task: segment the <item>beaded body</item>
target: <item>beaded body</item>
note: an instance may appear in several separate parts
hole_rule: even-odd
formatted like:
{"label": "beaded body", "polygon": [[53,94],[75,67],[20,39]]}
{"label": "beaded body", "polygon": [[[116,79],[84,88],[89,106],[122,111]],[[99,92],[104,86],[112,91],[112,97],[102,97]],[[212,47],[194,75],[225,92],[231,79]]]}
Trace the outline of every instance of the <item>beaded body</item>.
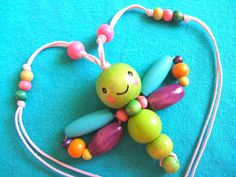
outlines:
{"label": "beaded body", "polygon": [[[152,66],[145,75],[142,82],[138,74],[133,68],[126,64],[122,63],[114,64],[102,71],[96,82],[96,88],[97,94],[101,101],[108,107],[116,110],[114,117],[116,117],[119,123],[111,123],[103,127],[106,124],[112,120],[113,114],[108,110],[99,111],[86,115],[66,126],[65,131],[66,136],[70,138],[82,136],[95,130],[101,128],[95,135],[85,151],[85,147],[81,149],[89,155],[85,156],[78,147],[78,157],[68,151],[70,155],[74,158],[82,157],[86,160],[90,159],[94,156],[100,155],[114,148],[119,142],[122,137],[124,131],[121,125],[124,122],[128,121],[128,126],[127,126],[129,134],[136,142],[146,144],[146,151],[152,158],[164,161],[166,171],[172,173],[176,172],[180,166],[178,159],[173,155],[173,143],[170,137],[161,133],[162,129],[162,123],[160,117],[153,111],[147,108],[149,103],[151,109],[156,110],[163,109],[179,101],[184,95],[184,91],[183,86],[187,86],[187,76],[189,72],[189,69],[187,65],[183,63],[183,59],[179,56],[174,58],[169,56],[164,56],[155,63]],[[180,84],[173,84],[157,89],[166,77],[171,68],[173,62],[175,64],[172,70],[172,75],[178,79]],[[62,143],[67,145],[67,139]],[[70,144],[67,148],[70,149]],[[141,93],[145,95],[144,97]]]}
{"label": "beaded body", "polygon": [[[128,120],[128,131],[131,137],[136,141],[143,144],[147,144],[146,149],[148,153],[152,158],[162,160],[166,158],[170,159],[174,157],[169,156],[173,150],[173,144],[171,139],[165,134],[161,134],[162,126],[161,120],[157,114],[151,110],[145,109],[147,106],[147,101],[145,102],[141,97],[137,98],[141,91],[141,83],[138,75],[135,70],[125,64],[112,65],[112,66],[106,70],[102,72],[97,81],[96,88],[99,98],[108,106],[112,108],[124,108],[117,111],[117,116],[118,120],[122,120],[121,122]],[[167,74],[171,66],[168,61],[172,61],[171,57],[166,56],[155,65],[150,69],[148,74],[146,74],[145,83],[150,86],[151,80],[153,77],[152,70],[159,71],[156,69],[159,68],[161,77],[154,83],[159,86],[160,84]],[[165,163],[167,171],[171,173],[176,172],[180,167],[179,163],[177,159],[172,159],[171,164]],[[128,89],[130,85],[135,86],[133,90],[126,89],[120,96],[117,91],[121,88],[125,88],[126,84]],[[176,102],[176,98],[172,103],[165,104],[163,108],[166,107]],[[109,102],[109,97],[114,96],[113,102]],[[177,101],[183,97],[182,91],[180,95]],[[159,92],[153,97],[157,98],[161,96],[156,96]],[[119,115],[121,111],[124,115]],[[140,83],[136,84],[137,79]],[[183,73],[185,76],[189,73]],[[152,102],[156,103],[156,99]],[[165,96],[165,99],[169,98]],[[163,107],[155,107],[157,108],[161,108]],[[165,90],[165,88],[161,90]],[[128,119],[128,115],[130,118]]]}

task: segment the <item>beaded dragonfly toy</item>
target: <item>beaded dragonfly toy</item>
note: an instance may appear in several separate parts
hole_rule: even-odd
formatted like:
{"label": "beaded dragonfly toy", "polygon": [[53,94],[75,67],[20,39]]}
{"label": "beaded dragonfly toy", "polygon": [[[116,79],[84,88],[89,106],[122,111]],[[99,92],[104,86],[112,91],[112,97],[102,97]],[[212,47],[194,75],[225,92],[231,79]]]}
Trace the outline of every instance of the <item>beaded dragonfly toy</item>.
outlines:
{"label": "beaded dragonfly toy", "polygon": [[[172,173],[176,172],[179,169],[180,165],[176,156],[173,152],[173,144],[171,139],[166,135],[161,133],[162,125],[160,118],[153,110],[157,110],[165,108],[179,101],[184,95],[184,88],[181,86],[187,86],[189,82],[187,76],[189,72],[188,66],[182,62],[182,58],[178,56],[174,58],[169,56],[165,56],[156,62],[147,72],[141,83],[141,80],[137,72],[127,64],[121,63],[111,65],[100,74],[97,80],[96,85],[97,94],[102,102],[109,107],[117,110],[114,116],[111,111],[107,109],[95,112],[84,116],[69,124],[65,129],[65,134],[67,138],[63,141],[63,146],[68,148],[68,153],[71,157],[76,158],[82,157],[83,159],[88,160],[95,156],[99,155],[108,151],[117,145],[121,138],[123,133],[123,129],[120,123],[128,121],[128,131],[130,136],[136,141],[140,143],[147,144],[146,147],[148,153],[152,158],[161,160],[161,165],[167,172]],[[179,79],[179,84],[172,84],[162,88],[155,90],[163,81],[171,68],[173,61],[175,66],[172,69],[173,76]],[[70,139],[73,137],[79,137],[96,130],[102,127],[94,136],[86,149],[84,141],[80,138]],[[73,43],[67,48],[76,52],[76,48],[81,48]],[[115,116],[118,120],[118,121],[105,125],[109,122],[112,121]],[[102,35],[105,31],[110,31],[102,26]],[[149,102],[150,109],[147,107]]]}
{"label": "beaded dragonfly toy", "polygon": [[[146,151],[151,157],[160,161],[160,165],[167,173],[174,173],[178,171],[180,166],[177,156],[173,151],[173,143],[171,139],[168,135],[162,133],[162,123],[160,118],[154,111],[166,108],[176,103],[184,97],[184,87],[189,86],[189,81],[188,76],[189,72],[189,68],[183,61],[181,56],[172,57],[170,56],[165,56],[156,61],[146,73],[141,80],[137,72],[130,66],[124,63],[110,64],[105,60],[104,43],[111,41],[114,35],[114,27],[121,16],[127,11],[131,9],[137,9],[144,10],[147,15],[158,21],[163,20],[167,22],[174,21],[178,23],[182,21],[186,22],[193,21],[201,25],[207,32],[211,38],[215,48],[217,63],[217,70],[216,74],[217,78],[222,79],[222,75],[219,52],[214,38],[209,28],[200,20],[192,16],[184,15],[180,11],[163,10],[159,8],[152,10],[139,5],[131,5],[119,11],[113,18],[110,24],[104,24],[100,26],[97,32],[98,58],[86,52],[83,44],[78,41],[71,42],[57,41],[47,44],[39,48],[32,54],[27,63],[23,65],[23,70],[21,73],[21,80],[19,84],[19,89],[16,93],[18,108],[15,115],[15,126],[20,137],[25,145],[36,158],[49,168],[62,175],[67,176],[71,175],[56,168],[44,160],[40,155],[70,170],[89,176],[98,176],[91,173],[75,168],[56,159],[47,154],[34,144],[25,130],[22,120],[23,108],[25,107],[26,91],[31,90],[31,82],[33,79],[33,74],[31,70],[31,65],[37,55],[45,49],[53,47],[62,47],[67,48],[67,52],[71,59],[76,60],[84,58],[100,66],[103,70],[96,81],[96,91],[99,98],[109,109],[100,110],[83,116],[66,126],[64,131],[66,136],[61,145],[67,149],[68,153],[72,158],[82,158],[89,161],[93,157],[107,152],[118,145],[124,133],[122,123],[127,122],[128,132],[132,139],[141,144],[146,144]],[[204,128],[193,156],[185,175],[187,177],[192,167],[201,143],[205,144],[209,140],[201,138],[206,133],[206,128]],[[170,70],[175,78],[178,79],[178,83],[172,84],[159,88],[166,77]],[[220,89],[214,92],[214,98],[212,102],[217,108],[220,101],[215,98],[220,97],[222,84],[221,80],[215,84]],[[88,134],[98,130],[88,145],[84,141],[81,136]],[[191,176],[193,176],[199,161],[198,157]],[[211,125],[213,124],[217,109],[213,113]],[[211,116],[206,119],[206,126]],[[211,115],[213,109],[210,109],[209,115]],[[207,137],[210,135],[208,130]]]}

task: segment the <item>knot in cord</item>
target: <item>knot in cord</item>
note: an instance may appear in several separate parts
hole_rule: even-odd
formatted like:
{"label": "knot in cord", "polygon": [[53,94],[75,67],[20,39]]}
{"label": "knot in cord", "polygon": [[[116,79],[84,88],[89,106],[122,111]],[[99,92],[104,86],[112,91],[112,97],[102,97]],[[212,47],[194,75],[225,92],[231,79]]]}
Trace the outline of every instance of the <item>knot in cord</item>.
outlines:
{"label": "knot in cord", "polygon": [[[171,152],[167,157],[172,157],[177,160],[178,160],[177,155],[175,153]],[[161,159],[159,163],[160,167],[163,167],[162,163],[163,161],[166,157],[162,159]]]}
{"label": "knot in cord", "polygon": [[18,100],[17,103],[18,106],[22,108],[26,107],[25,106],[25,102],[23,101]]}
{"label": "knot in cord", "polygon": [[30,71],[31,71],[31,66],[28,64],[24,64],[23,66],[23,70]]}
{"label": "knot in cord", "polygon": [[104,70],[110,67],[112,65],[108,62],[106,60],[102,66],[101,64],[101,68]]}
{"label": "knot in cord", "polygon": [[186,15],[184,15],[184,17],[183,21],[186,23],[188,23],[190,20],[191,22],[191,20],[190,16]]}
{"label": "knot in cord", "polygon": [[104,44],[105,43],[107,39],[105,35],[101,34],[100,34],[97,39],[96,41],[98,45],[99,44],[101,43]]}
{"label": "knot in cord", "polygon": [[148,17],[152,17],[153,15],[153,10],[152,9],[148,9],[146,10],[146,14]]}

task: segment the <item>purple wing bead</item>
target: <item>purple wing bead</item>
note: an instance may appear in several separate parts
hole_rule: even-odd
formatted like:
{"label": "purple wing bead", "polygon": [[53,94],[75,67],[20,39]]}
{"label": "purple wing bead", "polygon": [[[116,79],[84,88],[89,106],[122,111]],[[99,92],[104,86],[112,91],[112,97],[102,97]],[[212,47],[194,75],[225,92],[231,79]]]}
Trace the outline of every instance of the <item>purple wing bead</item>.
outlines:
{"label": "purple wing bead", "polygon": [[163,109],[167,107],[172,105],[180,100],[181,100],[184,95],[184,89],[181,85],[177,84],[170,84],[170,85],[163,87],[157,90],[148,97],[148,100],[150,105],[153,110],[158,110]]}
{"label": "purple wing bead", "polygon": [[93,140],[89,143],[88,148],[92,155],[95,156],[102,154],[107,152],[117,145],[122,137],[124,132],[124,130],[120,125],[118,122],[113,122],[104,127],[97,132],[92,139]]}

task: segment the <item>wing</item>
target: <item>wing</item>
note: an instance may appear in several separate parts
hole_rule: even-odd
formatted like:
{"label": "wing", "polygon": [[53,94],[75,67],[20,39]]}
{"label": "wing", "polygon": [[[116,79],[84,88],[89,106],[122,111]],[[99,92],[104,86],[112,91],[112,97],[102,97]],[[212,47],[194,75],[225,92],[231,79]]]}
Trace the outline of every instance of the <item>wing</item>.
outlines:
{"label": "wing", "polygon": [[119,144],[120,141],[123,136],[124,132],[124,130],[118,122],[112,122],[101,129],[95,134],[88,146],[88,148],[92,155],[95,156],[100,155],[109,151]]}
{"label": "wing", "polygon": [[66,126],[64,130],[66,137],[70,138],[74,137],[78,137],[89,133],[94,131],[102,127],[108,123],[112,120],[114,116],[113,116],[112,112],[107,109],[102,110],[98,111],[86,115],[79,118],[68,125]]}
{"label": "wing", "polygon": [[155,63],[152,66],[147,72],[144,76],[142,80],[142,94],[144,94],[146,96],[150,95],[153,91],[157,89],[166,77],[168,73],[171,68],[173,61],[173,57],[168,56],[164,56]]}
{"label": "wing", "polygon": [[184,95],[184,88],[179,84],[171,84],[169,85],[168,85],[159,89],[154,92],[148,97],[148,101],[152,110],[158,110],[163,109],[172,105],[176,103],[182,99]]}

